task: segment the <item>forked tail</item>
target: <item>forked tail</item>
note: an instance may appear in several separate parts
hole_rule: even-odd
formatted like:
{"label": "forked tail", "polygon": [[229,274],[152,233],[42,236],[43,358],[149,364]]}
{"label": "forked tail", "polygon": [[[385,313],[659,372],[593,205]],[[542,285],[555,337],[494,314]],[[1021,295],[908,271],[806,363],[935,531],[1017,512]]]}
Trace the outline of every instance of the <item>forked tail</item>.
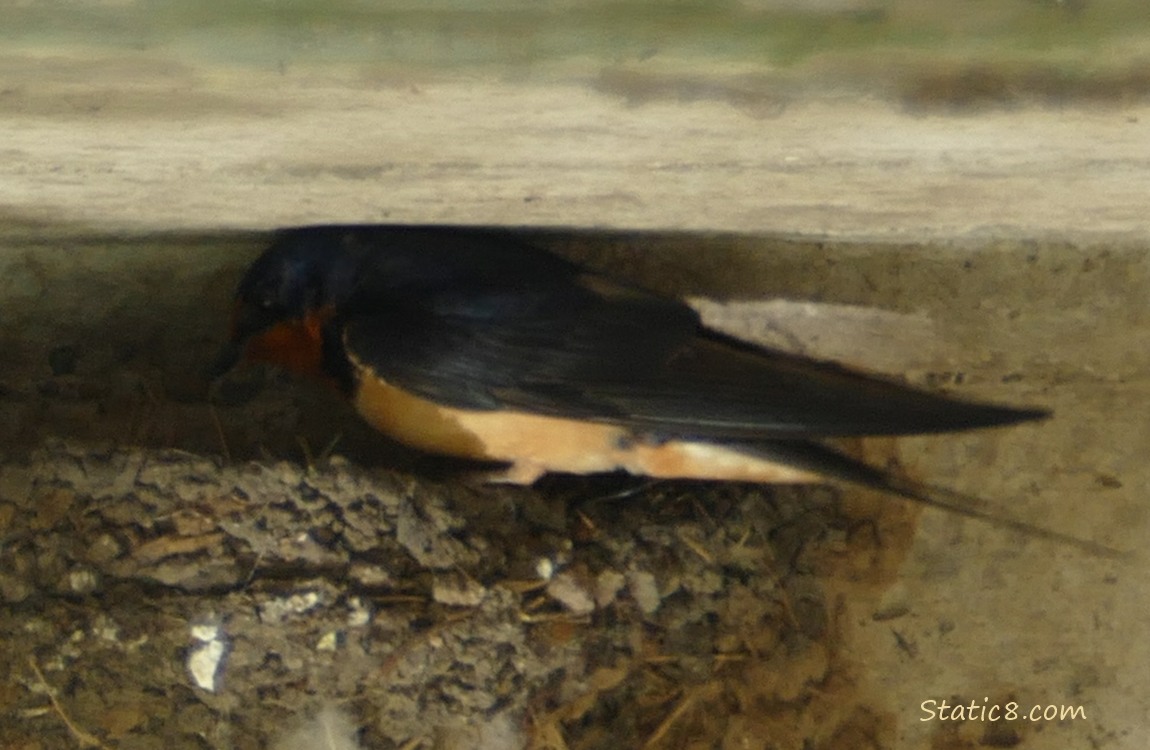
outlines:
{"label": "forked tail", "polygon": [[1118,559],[1130,559],[1131,553],[1113,549],[1102,544],[999,515],[991,511],[987,502],[977,497],[952,490],[907,479],[862,462],[823,444],[804,441],[776,441],[730,447],[817,473],[830,479],[838,480],[889,493],[966,517],[977,519],[997,527],[1020,532],[1029,536],[1068,545],[1093,555]]}

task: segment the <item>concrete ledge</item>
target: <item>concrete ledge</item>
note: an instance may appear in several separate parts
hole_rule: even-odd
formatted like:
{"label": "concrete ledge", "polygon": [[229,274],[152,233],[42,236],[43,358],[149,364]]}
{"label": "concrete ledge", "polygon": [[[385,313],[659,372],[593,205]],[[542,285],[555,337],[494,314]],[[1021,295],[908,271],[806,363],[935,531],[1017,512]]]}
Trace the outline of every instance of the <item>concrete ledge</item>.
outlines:
{"label": "concrete ledge", "polygon": [[234,70],[217,74],[120,59],[110,80],[93,60],[49,60],[43,64],[59,73],[44,80],[36,66],[7,62],[9,81],[0,115],[0,209],[11,217],[50,223],[76,222],[114,230],[265,228],[320,221],[482,224],[747,232],[847,239],[1035,237],[1135,238],[1149,234],[1150,144],[1146,106],[994,111],[975,116],[914,115],[878,99],[852,97],[797,100],[770,112],[718,95],[683,101],[667,94],[636,103],[587,82],[567,80],[545,85],[483,79],[430,81],[264,74]]}

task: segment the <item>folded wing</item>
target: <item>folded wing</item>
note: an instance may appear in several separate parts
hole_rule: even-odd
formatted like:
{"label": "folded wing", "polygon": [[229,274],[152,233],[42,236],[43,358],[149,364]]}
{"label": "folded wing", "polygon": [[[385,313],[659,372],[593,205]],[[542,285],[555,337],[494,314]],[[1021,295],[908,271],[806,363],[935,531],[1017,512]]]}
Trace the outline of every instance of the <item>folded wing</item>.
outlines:
{"label": "folded wing", "polygon": [[731,441],[859,435],[892,435],[940,432],[1008,424],[1044,416],[1046,412],[961,401],[819,361],[741,343],[703,328],[693,310],[684,304],[571,269],[570,274],[552,274],[525,287],[489,278],[454,278],[449,286],[406,296],[392,278],[386,299],[362,299],[344,325],[344,344],[386,380],[411,392],[455,407],[475,409],[515,409],[543,414],[577,416],[620,424],[649,435]]}

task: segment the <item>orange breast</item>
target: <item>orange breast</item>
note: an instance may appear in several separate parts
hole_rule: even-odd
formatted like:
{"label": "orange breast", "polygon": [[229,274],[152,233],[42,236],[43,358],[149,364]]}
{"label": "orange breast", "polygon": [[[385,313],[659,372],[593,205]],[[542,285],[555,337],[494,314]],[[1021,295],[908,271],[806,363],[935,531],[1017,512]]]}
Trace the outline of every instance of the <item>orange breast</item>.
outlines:
{"label": "orange breast", "polygon": [[361,376],[354,398],[355,409],[373,426],[401,443],[426,451],[472,459],[504,461],[514,464],[506,479],[528,484],[546,472],[586,474],[622,470],[635,474],[666,478],[698,478],[783,483],[818,482],[817,475],[717,445],[687,441],[645,442],[622,426],[508,410],[483,411],[448,407],[420,397],[382,380],[372,369],[351,356],[352,363]]}
{"label": "orange breast", "polygon": [[301,319],[282,321],[254,336],[247,342],[244,355],[247,360],[273,364],[300,375],[334,383],[333,378],[323,370],[323,326],[333,313],[330,307],[310,312]]}

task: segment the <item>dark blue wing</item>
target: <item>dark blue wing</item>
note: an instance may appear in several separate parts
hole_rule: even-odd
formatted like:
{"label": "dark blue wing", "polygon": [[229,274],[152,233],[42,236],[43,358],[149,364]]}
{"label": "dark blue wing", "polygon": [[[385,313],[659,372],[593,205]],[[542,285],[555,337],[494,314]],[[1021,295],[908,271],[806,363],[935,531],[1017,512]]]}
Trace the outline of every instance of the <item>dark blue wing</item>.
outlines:
{"label": "dark blue wing", "polygon": [[930,433],[1007,424],[1043,416],[1045,412],[960,401],[818,361],[744,344],[704,329],[693,310],[681,302],[613,282],[560,259],[491,234],[451,232],[446,238],[429,229],[383,248],[361,273],[359,284],[340,319],[345,347],[386,381],[437,402],[470,409],[511,409],[613,422],[659,436],[747,442],[777,438]]}

